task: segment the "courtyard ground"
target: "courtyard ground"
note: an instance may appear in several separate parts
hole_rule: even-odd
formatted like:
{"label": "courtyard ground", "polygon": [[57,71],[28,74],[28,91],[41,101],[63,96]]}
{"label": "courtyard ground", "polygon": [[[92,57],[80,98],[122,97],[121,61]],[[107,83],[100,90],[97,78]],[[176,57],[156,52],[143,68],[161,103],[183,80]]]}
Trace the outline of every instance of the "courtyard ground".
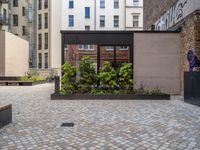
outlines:
{"label": "courtyard ground", "polygon": [[[63,149],[78,150],[141,150],[145,149],[152,150],[185,150],[200,150],[200,108],[189,104],[187,104],[180,100],[162,101],[126,101],[122,100],[116,101],[96,101],[92,100],[80,101],[50,101],[50,93],[53,93],[53,84],[45,84],[31,87],[0,87],[0,103],[9,103],[13,104],[13,123],[0,130],[0,150],[21,150],[25,149],[29,150],[61,150]],[[63,122],[72,122],[76,124],[73,128],[65,127],[60,127]]]}

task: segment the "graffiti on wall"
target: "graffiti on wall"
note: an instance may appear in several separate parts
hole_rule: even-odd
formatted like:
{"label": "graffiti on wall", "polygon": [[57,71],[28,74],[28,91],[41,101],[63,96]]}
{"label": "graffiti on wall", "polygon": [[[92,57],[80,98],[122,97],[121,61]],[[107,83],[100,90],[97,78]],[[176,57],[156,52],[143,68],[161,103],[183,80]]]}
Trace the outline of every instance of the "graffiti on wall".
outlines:
{"label": "graffiti on wall", "polygon": [[198,58],[194,53],[192,49],[190,49],[187,54],[187,58],[189,63],[189,71],[195,71],[193,70],[200,67],[200,59],[198,59]]}
{"label": "graffiti on wall", "polygon": [[194,3],[193,4],[194,0],[177,0],[170,8],[167,12],[165,12],[155,24],[155,29],[158,30],[166,30],[170,28],[176,24],[188,15],[195,10],[195,7],[193,7]]}

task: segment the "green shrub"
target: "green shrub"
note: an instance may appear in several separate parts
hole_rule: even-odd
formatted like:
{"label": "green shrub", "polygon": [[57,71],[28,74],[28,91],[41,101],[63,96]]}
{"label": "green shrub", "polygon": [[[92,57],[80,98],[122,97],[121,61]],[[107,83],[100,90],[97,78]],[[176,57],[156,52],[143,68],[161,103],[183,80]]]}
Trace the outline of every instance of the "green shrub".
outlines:
{"label": "green shrub", "polygon": [[133,73],[132,64],[128,63],[123,63],[121,67],[119,69],[119,73],[118,73],[119,75],[118,80],[121,91],[122,90],[126,93],[130,93],[133,89],[134,85],[133,78]]}
{"label": "green shrub", "polygon": [[67,94],[71,94],[74,93],[77,87],[76,84],[76,79],[77,69],[76,67],[71,65],[67,63],[65,63],[62,67],[62,72],[61,85],[62,83],[61,89],[61,93]]}
{"label": "green shrub", "polygon": [[22,77],[21,76],[20,81],[38,81],[45,80],[45,78],[41,77],[40,76],[39,72],[35,70],[31,70],[29,71],[25,74],[26,75]]}
{"label": "green shrub", "polygon": [[111,63],[106,61],[105,63],[104,61],[104,65],[99,71],[98,77],[99,81],[100,84],[99,89],[105,92],[106,93],[114,93],[115,87],[117,86],[116,79],[116,73],[112,66],[111,67]]}
{"label": "green shrub", "polygon": [[79,64],[80,78],[79,83],[80,89],[79,89],[81,93],[87,93],[91,91],[92,89],[92,87],[96,86],[97,78],[97,76],[94,64],[91,60],[90,57],[83,57],[80,62]]}

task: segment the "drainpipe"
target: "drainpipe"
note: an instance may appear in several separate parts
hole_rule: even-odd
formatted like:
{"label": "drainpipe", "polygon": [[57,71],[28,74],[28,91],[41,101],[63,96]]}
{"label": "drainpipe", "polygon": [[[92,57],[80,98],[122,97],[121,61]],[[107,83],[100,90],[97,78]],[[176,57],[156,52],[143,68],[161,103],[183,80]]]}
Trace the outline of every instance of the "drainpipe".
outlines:
{"label": "drainpipe", "polygon": [[96,30],[96,0],[94,0],[94,30]]}

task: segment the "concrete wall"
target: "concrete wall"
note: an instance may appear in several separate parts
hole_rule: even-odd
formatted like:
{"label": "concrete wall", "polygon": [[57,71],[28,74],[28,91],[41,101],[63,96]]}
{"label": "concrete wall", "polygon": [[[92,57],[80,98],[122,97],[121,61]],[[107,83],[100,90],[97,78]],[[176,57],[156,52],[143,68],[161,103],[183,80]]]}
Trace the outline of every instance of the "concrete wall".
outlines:
{"label": "concrete wall", "polygon": [[5,74],[5,36],[4,32],[1,32],[0,30],[0,76],[4,76]]}
{"label": "concrete wall", "polygon": [[[3,44],[6,46],[3,48],[5,49],[1,48],[0,52],[5,53],[4,57],[5,61],[4,68],[4,76],[23,76],[28,70],[28,65],[29,65],[28,61],[29,43],[26,41],[8,32],[0,31],[0,37],[4,36],[5,41]],[[0,57],[2,57],[1,55]]]}
{"label": "concrete wall", "polygon": [[177,33],[135,33],[134,36],[134,79],[136,83],[137,88],[139,88],[141,84],[147,89],[151,90],[159,88],[163,92],[175,95],[181,94],[181,60],[180,35]]}

